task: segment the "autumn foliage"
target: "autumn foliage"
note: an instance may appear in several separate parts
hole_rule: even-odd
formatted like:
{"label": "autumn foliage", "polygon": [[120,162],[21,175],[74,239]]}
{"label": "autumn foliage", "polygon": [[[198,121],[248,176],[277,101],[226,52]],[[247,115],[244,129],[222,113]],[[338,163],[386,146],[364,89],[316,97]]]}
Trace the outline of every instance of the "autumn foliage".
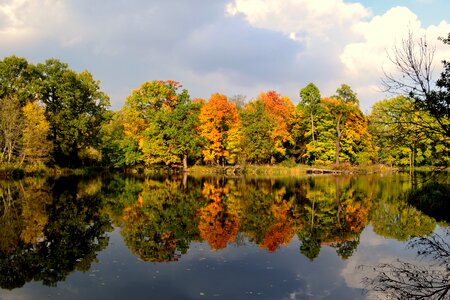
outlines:
{"label": "autumn foliage", "polygon": [[200,124],[198,128],[199,134],[207,140],[207,142],[202,151],[203,156],[205,161],[211,163],[224,164],[227,162],[232,163],[234,162],[238,151],[239,139],[239,123],[240,119],[236,108],[234,104],[228,101],[227,97],[221,94],[213,94],[206,104],[201,109],[199,117]]}
{"label": "autumn foliage", "polygon": [[229,211],[226,204],[223,201],[224,196],[229,192],[226,188],[216,187],[211,184],[205,183],[202,193],[205,197],[209,198],[211,202],[207,206],[200,209],[199,212],[199,224],[198,226],[200,235],[202,239],[206,240],[212,249],[217,250],[225,248],[228,242],[233,242],[239,229],[239,222],[238,217]]}

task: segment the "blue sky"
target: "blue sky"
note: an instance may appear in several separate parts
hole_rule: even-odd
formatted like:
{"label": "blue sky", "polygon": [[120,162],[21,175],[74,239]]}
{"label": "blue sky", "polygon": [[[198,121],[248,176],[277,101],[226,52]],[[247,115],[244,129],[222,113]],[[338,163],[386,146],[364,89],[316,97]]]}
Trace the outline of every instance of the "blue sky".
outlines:
{"label": "blue sky", "polygon": [[450,1],[446,0],[405,0],[401,1],[385,0],[365,0],[363,1],[347,1],[350,2],[359,2],[373,11],[374,14],[378,15],[382,14],[391,8],[395,6],[402,6],[407,7],[416,14],[426,27],[437,23],[445,19],[449,22],[450,8]]}
{"label": "blue sky", "polygon": [[112,109],[120,109],[130,92],[146,81],[171,79],[180,81],[193,97],[209,98],[212,93],[219,92],[229,96],[240,94],[251,100],[263,91],[274,90],[298,103],[298,91],[312,81],[319,87],[323,96],[330,96],[343,83],[349,84],[358,94],[363,111],[368,112],[373,103],[389,96],[379,92],[383,68],[389,71],[391,67],[387,61],[386,54],[410,30],[419,36],[426,34],[431,43],[436,43],[436,73],[440,72],[440,59],[450,58],[450,49],[437,41],[437,36],[446,36],[450,31],[450,0],[375,1],[311,0],[154,0],[150,1],[140,0],[0,0],[0,58],[11,55],[23,56],[33,63],[42,62],[49,58],[58,58],[77,71],[88,69],[100,82],[102,89],[111,96]]}

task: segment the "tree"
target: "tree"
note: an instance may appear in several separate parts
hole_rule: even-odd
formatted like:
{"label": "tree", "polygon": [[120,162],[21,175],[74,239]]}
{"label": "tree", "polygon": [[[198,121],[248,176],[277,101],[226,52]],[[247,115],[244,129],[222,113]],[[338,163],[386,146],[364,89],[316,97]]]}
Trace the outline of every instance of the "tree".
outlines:
{"label": "tree", "polygon": [[342,84],[338,89],[337,87],[336,93],[332,98],[341,100],[347,103],[351,103],[355,105],[355,106],[359,106],[359,101],[357,97],[357,94],[352,90],[350,86],[346,84]]}
{"label": "tree", "polygon": [[[450,138],[450,62],[443,60],[444,70],[434,86],[433,77],[433,63],[435,48],[430,46],[425,37],[415,38],[411,31],[408,36],[402,41],[400,46],[396,46],[388,56],[397,72],[396,74],[385,72],[385,77],[382,81],[385,90],[396,94],[407,95],[414,100],[416,110],[427,110],[433,118],[435,118],[441,129],[441,134]],[[448,38],[442,40],[445,44],[450,45],[450,33]]]}
{"label": "tree", "polygon": [[143,84],[128,97],[123,110],[123,126],[125,135],[135,140],[142,154],[142,159],[145,164],[150,165],[154,165],[161,164],[169,166],[183,164],[183,168],[187,169],[189,157],[193,157],[199,152],[200,144],[200,140],[196,130],[200,108],[201,104],[192,102],[186,88],[179,92],[178,91],[182,84],[172,80],[163,81],[159,80],[155,80]]}
{"label": "tree", "polygon": [[234,95],[229,98],[229,101],[235,104],[236,108],[240,114],[241,110],[242,111],[246,104],[246,96],[241,94],[236,94],[238,95]]}
{"label": "tree", "polygon": [[67,64],[61,62],[55,59],[49,59],[43,64],[38,64],[37,69],[40,77],[35,80],[38,87],[38,97],[45,105],[46,117],[50,124],[50,139],[53,143],[54,147],[54,154],[55,162],[59,165],[73,166],[78,165],[80,161],[78,156],[80,151],[96,144],[100,127],[105,118],[106,109],[109,104],[109,99],[107,95],[100,90],[99,81],[95,81],[90,73],[86,71],[79,73],[69,69]]}
{"label": "tree", "polygon": [[370,116],[370,130],[374,137],[375,145],[379,149],[378,162],[394,165],[408,165],[411,167],[421,163],[431,165],[445,165],[448,159],[447,154],[450,146],[442,136],[440,126],[434,118],[426,111],[416,109],[412,99],[402,96],[392,98],[381,101],[374,104]]}
{"label": "tree", "polygon": [[105,165],[117,168],[135,166],[142,162],[142,152],[139,148],[138,142],[132,137],[125,134],[124,123],[124,110],[113,113],[109,118],[110,118],[109,122],[105,122],[102,126],[100,134],[101,136],[101,145],[102,161]]}
{"label": "tree", "polygon": [[162,163],[169,166],[182,164],[184,170],[187,170],[188,164],[188,158],[196,156],[200,149],[201,140],[196,130],[198,123],[198,117],[201,105],[192,103],[187,90],[183,90],[177,97],[177,103],[169,110],[161,109],[156,112],[149,127],[144,131],[144,142],[143,146],[144,158],[146,162],[155,163]]}
{"label": "tree", "polygon": [[341,149],[340,141],[341,143],[342,132],[344,129],[348,114],[356,109],[354,108],[359,106],[359,101],[355,93],[351,89],[348,85],[342,84],[336,91],[336,95],[332,96],[331,98],[324,101],[329,110],[331,114],[335,116],[336,128],[336,164],[339,164],[339,157]]}
{"label": "tree", "polygon": [[48,159],[52,150],[52,143],[47,138],[50,127],[49,123],[46,119],[44,109],[36,102],[28,102],[22,109],[24,118],[23,135],[22,139],[23,147],[21,158],[21,163],[25,162],[37,166],[42,166]]}
{"label": "tree", "polygon": [[255,163],[266,163],[270,162],[272,155],[275,153],[274,146],[271,135],[273,130],[276,125],[276,121],[268,115],[261,101],[254,101],[247,104],[241,113],[242,129],[243,134],[242,145],[242,153],[247,161]]}
{"label": "tree", "polygon": [[33,100],[36,95],[34,79],[38,77],[38,73],[35,66],[28,63],[27,59],[14,56],[6,57],[0,62],[0,99],[7,97],[16,97],[22,106],[28,101]]}
{"label": "tree", "polygon": [[259,95],[258,100],[261,101],[270,118],[272,118],[275,122],[275,126],[271,133],[271,138],[273,142],[275,152],[273,154],[283,158],[287,153],[287,149],[293,144],[293,140],[291,132],[291,128],[294,109],[294,106],[289,98],[285,96],[282,96],[274,91],[268,91]]}
{"label": "tree", "polygon": [[239,137],[240,119],[235,106],[234,103],[229,102],[226,96],[217,93],[212,95],[206,104],[201,107],[199,118],[200,123],[198,128],[199,134],[207,140],[207,144],[203,148],[202,153],[206,162],[212,162],[222,164],[235,162],[237,154],[239,142]]}
{"label": "tree", "polygon": [[22,135],[23,122],[23,118],[19,101],[16,97],[12,96],[3,99],[0,108],[0,146],[1,144],[0,162],[5,162],[10,163],[14,162],[20,151],[20,143]]}
{"label": "tree", "polygon": [[311,134],[313,142],[314,148],[316,145],[315,146],[314,124],[314,117],[319,109],[321,96],[319,90],[316,85],[312,84],[314,83],[309,83],[306,87],[300,90],[300,94],[301,102],[307,109],[310,115],[311,119]]}

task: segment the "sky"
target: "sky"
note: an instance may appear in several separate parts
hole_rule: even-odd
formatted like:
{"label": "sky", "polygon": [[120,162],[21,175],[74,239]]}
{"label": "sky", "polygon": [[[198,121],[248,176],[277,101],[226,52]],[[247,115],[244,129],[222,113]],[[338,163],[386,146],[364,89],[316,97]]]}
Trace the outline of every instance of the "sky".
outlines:
{"label": "sky", "polygon": [[363,111],[368,113],[375,102],[391,96],[383,93],[380,86],[384,71],[392,71],[392,65],[387,58],[387,53],[405,37],[409,31],[418,37],[425,35],[430,43],[436,47],[435,60],[435,79],[443,67],[440,61],[445,58],[450,59],[450,47],[444,45],[436,38],[449,35],[450,29],[450,0],[444,0],[351,0],[128,0],[0,0],[0,59],[12,55],[23,57],[32,63],[44,62],[50,58],[56,58],[68,64],[70,68],[78,71],[89,70],[100,83],[100,87],[111,97],[111,110],[120,109],[131,92],[148,80],[178,80],[189,92],[192,98],[199,97],[208,99],[212,93],[218,92],[228,96],[245,95],[249,101],[257,97],[259,93],[271,90],[290,97],[294,104],[299,102],[299,90],[312,81],[319,88],[323,97],[331,96],[342,83],[349,84],[357,94]]}

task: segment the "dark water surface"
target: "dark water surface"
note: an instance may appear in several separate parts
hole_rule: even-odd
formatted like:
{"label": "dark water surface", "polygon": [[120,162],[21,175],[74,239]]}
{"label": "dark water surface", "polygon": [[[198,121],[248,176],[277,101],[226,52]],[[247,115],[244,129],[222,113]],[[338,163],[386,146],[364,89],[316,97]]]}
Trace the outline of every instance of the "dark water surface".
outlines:
{"label": "dark water surface", "polygon": [[[0,299],[339,299],[412,298],[424,296],[428,299],[448,299],[450,286],[450,264],[449,195],[436,192],[440,190],[419,176],[412,179],[407,173],[384,176],[335,177],[329,176],[281,179],[150,177],[137,178],[114,175],[92,178],[69,177],[44,179],[27,178],[21,181],[0,181]],[[437,180],[447,184],[447,177]]]}

